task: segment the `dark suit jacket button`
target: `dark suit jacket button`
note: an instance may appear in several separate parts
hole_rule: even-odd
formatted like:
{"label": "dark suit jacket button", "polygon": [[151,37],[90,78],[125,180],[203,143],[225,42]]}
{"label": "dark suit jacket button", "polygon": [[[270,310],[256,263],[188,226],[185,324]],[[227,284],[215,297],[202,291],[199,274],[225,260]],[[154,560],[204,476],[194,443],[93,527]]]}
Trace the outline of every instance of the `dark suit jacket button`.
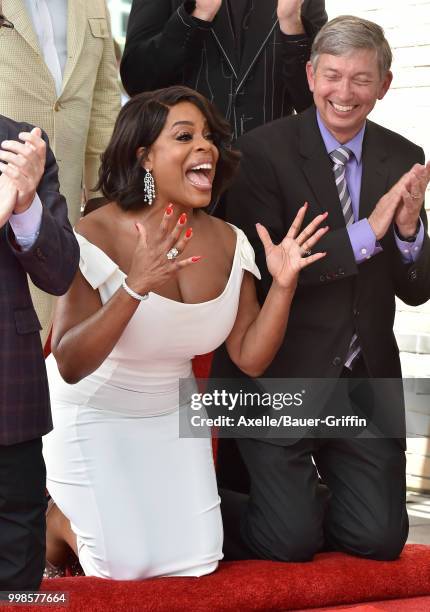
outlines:
{"label": "dark suit jacket button", "polygon": [[359,310],[355,309],[353,311],[353,315],[355,316],[359,316]]}
{"label": "dark suit jacket button", "polygon": [[331,273],[327,273],[326,276],[326,280],[332,280],[334,277],[335,276]]}
{"label": "dark suit jacket button", "polygon": [[339,366],[342,362],[341,358],[337,356],[337,357],[334,358],[332,363],[333,363],[334,366]]}
{"label": "dark suit jacket button", "polygon": [[340,267],[339,269],[338,267],[337,274],[341,276],[345,274],[345,270],[344,269]]}
{"label": "dark suit jacket button", "polygon": [[324,275],[320,275],[320,280],[321,282],[325,282],[326,278]]}
{"label": "dark suit jacket button", "polygon": [[414,269],[410,271],[409,275],[409,279],[410,281],[414,281],[417,280],[418,274],[416,269]]}

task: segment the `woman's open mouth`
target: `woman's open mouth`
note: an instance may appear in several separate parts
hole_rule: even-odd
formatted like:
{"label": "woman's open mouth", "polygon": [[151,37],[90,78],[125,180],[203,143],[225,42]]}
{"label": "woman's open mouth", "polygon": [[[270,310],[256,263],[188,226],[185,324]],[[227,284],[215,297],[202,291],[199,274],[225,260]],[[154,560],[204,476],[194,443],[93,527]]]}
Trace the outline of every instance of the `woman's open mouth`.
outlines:
{"label": "woman's open mouth", "polygon": [[204,191],[211,191],[214,176],[213,163],[206,162],[194,166],[185,172],[185,174],[189,182],[197,189]]}

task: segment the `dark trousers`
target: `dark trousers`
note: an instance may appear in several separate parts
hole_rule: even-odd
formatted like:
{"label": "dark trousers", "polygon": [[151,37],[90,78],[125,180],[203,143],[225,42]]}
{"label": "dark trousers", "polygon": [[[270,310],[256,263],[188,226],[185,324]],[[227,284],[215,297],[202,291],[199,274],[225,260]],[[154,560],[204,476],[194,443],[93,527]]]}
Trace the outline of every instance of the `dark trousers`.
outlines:
{"label": "dark trousers", "polygon": [[42,453],[42,439],[36,439],[8,446],[0,446],[0,590],[37,590],[41,584],[45,563],[45,542],[46,524],[45,520],[46,502],[45,492],[46,482],[46,471]]}
{"label": "dark trousers", "polygon": [[[397,558],[408,536],[408,519],[406,509],[405,456],[403,438],[375,438],[324,439],[306,438],[284,446],[258,439],[238,439],[236,443],[250,479],[249,495],[220,488],[225,534],[225,555],[227,559],[240,558],[260,558],[285,561],[310,561],[315,553],[322,550],[336,550],[366,558],[388,560]],[[361,377],[363,373],[359,366],[352,376]]]}

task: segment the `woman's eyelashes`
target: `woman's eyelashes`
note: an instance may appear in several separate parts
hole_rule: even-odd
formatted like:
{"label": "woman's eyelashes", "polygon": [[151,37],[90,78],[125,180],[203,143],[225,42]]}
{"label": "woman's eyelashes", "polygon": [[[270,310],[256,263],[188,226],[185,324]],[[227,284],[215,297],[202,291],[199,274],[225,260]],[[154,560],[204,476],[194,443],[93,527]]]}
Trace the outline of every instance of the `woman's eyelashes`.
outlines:
{"label": "woman's eyelashes", "polygon": [[[178,141],[182,142],[186,142],[190,141],[194,138],[194,134],[190,132],[186,131],[188,132],[182,132],[176,135],[175,138]],[[211,132],[207,132],[202,136],[207,140],[208,140],[212,142],[214,141],[214,136]]]}

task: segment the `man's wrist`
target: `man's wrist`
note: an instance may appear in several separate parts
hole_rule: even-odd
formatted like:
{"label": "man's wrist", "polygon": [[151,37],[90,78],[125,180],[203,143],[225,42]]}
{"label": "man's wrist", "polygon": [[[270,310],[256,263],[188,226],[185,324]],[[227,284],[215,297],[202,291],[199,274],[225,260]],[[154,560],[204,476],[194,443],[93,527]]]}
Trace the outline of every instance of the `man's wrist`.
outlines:
{"label": "man's wrist", "polygon": [[401,241],[413,242],[416,238],[419,230],[420,225],[418,220],[414,225],[407,226],[403,226],[405,225],[400,226],[396,224],[395,226],[396,232]]}
{"label": "man's wrist", "polygon": [[35,194],[33,194],[27,202],[23,204],[18,205],[14,208],[13,213],[14,215],[18,215],[23,213],[27,211],[31,206],[34,200],[34,198]]}
{"label": "man's wrist", "polygon": [[191,14],[191,16],[202,21],[211,22],[212,22],[216,15],[216,13],[214,14],[210,14],[200,11],[196,8]]}
{"label": "man's wrist", "polygon": [[296,35],[305,34],[305,30],[302,22],[299,16],[295,18],[279,19],[279,25],[282,33],[289,35]]}
{"label": "man's wrist", "polygon": [[[215,10],[208,10],[208,8],[205,10],[199,7],[198,2],[195,2],[194,5],[195,5],[193,10],[188,12],[191,16],[202,21],[208,22],[212,22],[215,17],[218,13],[219,7]],[[192,3],[187,3],[188,5]]]}

